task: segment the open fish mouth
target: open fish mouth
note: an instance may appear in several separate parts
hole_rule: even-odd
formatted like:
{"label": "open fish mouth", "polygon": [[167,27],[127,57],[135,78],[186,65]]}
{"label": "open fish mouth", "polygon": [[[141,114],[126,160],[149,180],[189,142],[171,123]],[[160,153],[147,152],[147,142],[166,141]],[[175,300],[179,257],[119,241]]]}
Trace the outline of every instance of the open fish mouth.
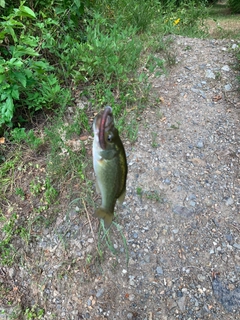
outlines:
{"label": "open fish mouth", "polygon": [[104,150],[106,149],[106,145],[105,132],[108,132],[114,125],[113,117],[112,112],[112,108],[109,106],[108,106],[104,109],[103,113],[98,116],[102,117],[100,118],[99,131],[99,143],[100,147]]}

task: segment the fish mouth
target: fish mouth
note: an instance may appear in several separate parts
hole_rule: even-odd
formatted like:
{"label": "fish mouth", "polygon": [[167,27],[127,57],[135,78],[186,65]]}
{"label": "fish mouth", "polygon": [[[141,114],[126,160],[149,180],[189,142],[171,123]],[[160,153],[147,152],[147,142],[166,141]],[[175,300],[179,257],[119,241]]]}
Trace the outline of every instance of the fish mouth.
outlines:
{"label": "fish mouth", "polygon": [[99,133],[98,131],[99,139],[99,144],[101,148],[101,149],[105,150],[106,149],[106,145],[105,132],[110,130],[114,125],[113,121],[112,108],[109,106],[107,106],[102,113],[99,114]]}

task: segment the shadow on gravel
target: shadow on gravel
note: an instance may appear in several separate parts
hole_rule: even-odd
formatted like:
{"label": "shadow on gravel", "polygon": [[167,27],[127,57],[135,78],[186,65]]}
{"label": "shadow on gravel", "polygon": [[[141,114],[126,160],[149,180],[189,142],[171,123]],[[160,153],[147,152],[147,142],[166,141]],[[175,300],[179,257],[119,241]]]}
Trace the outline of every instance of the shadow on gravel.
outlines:
{"label": "shadow on gravel", "polygon": [[215,297],[223,306],[228,312],[235,312],[239,310],[240,304],[240,287],[235,288],[234,290],[230,290],[225,287],[221,282],[218,275],[214,273],[213,278],[212,284],[213,292]]}

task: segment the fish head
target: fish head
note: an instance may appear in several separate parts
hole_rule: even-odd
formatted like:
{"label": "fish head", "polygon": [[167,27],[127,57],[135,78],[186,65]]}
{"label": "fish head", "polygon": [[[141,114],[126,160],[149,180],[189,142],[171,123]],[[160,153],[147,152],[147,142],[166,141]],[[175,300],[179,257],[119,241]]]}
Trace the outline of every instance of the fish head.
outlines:
{"label": "fish head", "polygon": [[102,150],[106,150],[114,141],[114,137],[117,132],[117,130],[114,126],[114,121],[111,107],[107,106],[104,110],[97,114],[94,120],[93,127],[94,134],[94,138],[96,142]]}

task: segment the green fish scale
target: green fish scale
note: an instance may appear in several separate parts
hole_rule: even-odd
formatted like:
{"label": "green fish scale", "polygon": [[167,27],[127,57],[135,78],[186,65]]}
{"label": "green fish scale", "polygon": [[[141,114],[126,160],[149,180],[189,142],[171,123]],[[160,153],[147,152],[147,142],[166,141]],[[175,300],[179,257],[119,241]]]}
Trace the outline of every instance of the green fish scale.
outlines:
{"label": "green fish scale", "polygon": [[[113,213],[116,201],[120,196],[125,189],[126,177],[127,171],[127,167],[125,155],[124,151],[123,146],[119,137],[114,145],[116,153],[115,157],[109,160],[105,159],[100,160],[98,173],[97,174],[97,178],[102,198],[102,205],[101,207],[110,213]],[[104,157],[104,150],[102,153]]]}

